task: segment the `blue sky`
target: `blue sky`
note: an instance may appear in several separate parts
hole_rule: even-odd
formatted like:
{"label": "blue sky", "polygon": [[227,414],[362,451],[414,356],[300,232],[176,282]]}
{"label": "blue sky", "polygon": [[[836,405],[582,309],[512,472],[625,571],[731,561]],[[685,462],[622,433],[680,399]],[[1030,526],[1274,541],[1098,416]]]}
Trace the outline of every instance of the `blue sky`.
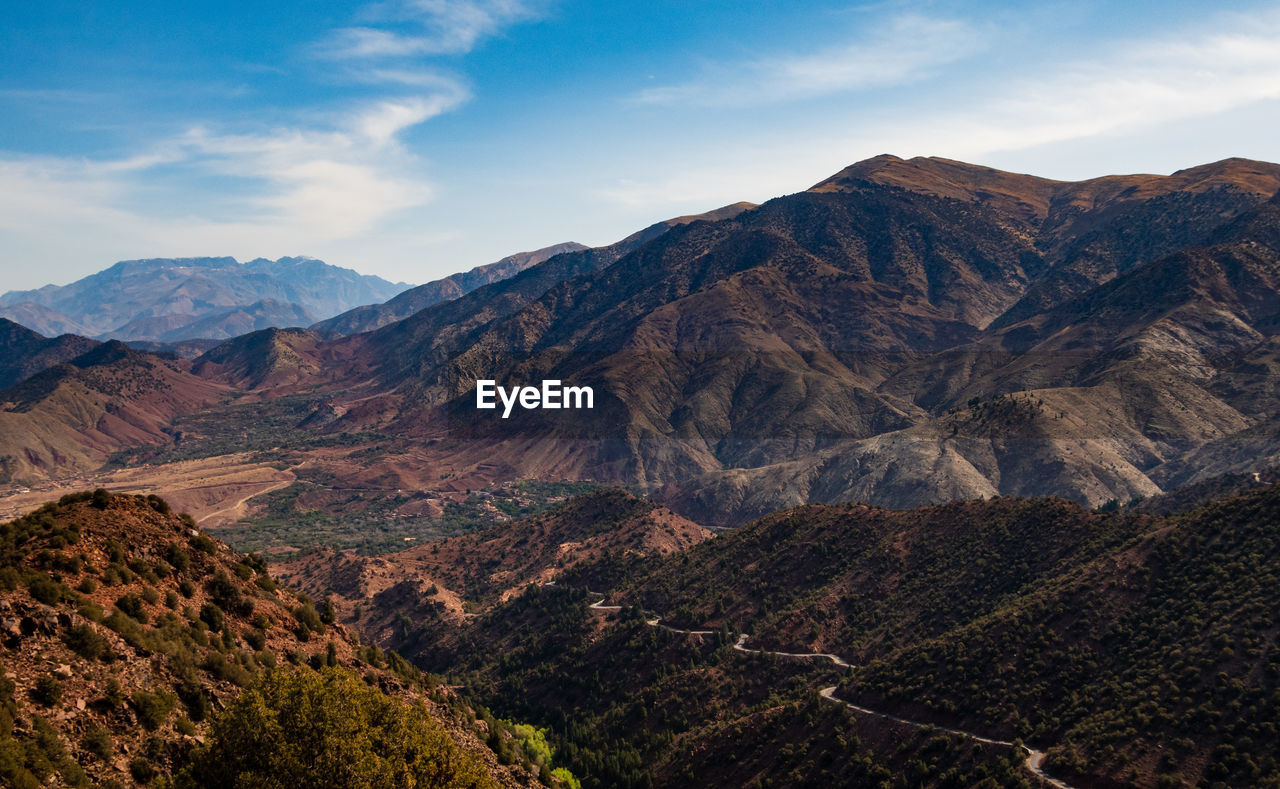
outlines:
{"label": "blue sky", "polygon": [[603,245],[662,218],[799,191],[859,159],[882,153],[942,156],[1069,180],[1117,172],[1165,172],[1234,155],[1280,162],[1280,3],[1127,2],[1015,3],[948,2],[588,2],[584,0],[383,0],[379,2],[46,2],[7,4],[0,39],[0,291],[70,281],[125,258],[232,254],[242,259],[304,254],[399,281],[422,282],[520,251],[569,240]]}

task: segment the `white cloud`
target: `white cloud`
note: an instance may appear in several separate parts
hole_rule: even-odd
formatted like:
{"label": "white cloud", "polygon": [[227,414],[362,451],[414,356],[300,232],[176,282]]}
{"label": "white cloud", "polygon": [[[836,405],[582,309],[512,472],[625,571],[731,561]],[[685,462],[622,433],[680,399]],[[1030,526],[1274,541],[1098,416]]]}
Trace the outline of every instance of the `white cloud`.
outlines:
{"label": "white cloud", "polygon": [[729,65],[710,66],[698,78],[682,84],[649,88],[634,96],[640,103],[709,106],[745,106],[812,98],[818,96],[912,82],[926,78],[940,67],[973,56],[986,48],[986,34],[966,22],[909,14],[897,17],[862,40],[811,54],[768,57]]}
{"label": "white cloud", "polygon": [[1139,150],[1143,136],[1157,134],[1162,127],[1239,110],[1259,103],[1280,99],[1280,13],[1220,16],[1199,28],[1153,40],[1114,41],[1095,57],[1066,62],[1030,64],[1021,77],[996,81],[978,75],[979,84],[963,84],[963,75],[948,82],[948,92],[965,97],[964,106],[944,108],[919,102],[905,102],[895,110],[861,114],[854,123],[827,122],[827,128],[789,134],[782,145],[723,146],[665,177],[627,179],[597,190],[597,194],[627,208],[672,206],[686,208],[691,196],[708,205],[762,194],[775,195],[792,191],[860,159],[887,152],[904,156],[935,155],[978,162],[995,154],[1108,136],[1127,136]]}
{"label": "white cloud", "polygon": [[[494,36],[507,26],[533,17],[536,13],[528,4],[519,0],[401,0],[372,6],[366,14],[384,25],[379,27],[365,26],[337,29],[320,47],[321,54],[334,59],[372,59],[464,54],[471,51],[482,39]],[[402,30],[386,29],[387,24],[406,28]]]}
{"label": "white cloud", "polygon": [[[224,250],[229,243],[249,252],[255,244],[295,254],[317,244],[365,237],[401,211],[426,204],[434,195],[417,158],[405,150],[398,137],[406,130],[446,110],[464,98],[460,93],[379,101],[338,118],[329,128],[284,128],[256,133],[231,133],[199,126],[157,144],[149,151],[117,160],[40,157],[0,159],[0,235],[18,249],[41,249],[48,255],[83,238],[112,245],[143,240],[148,250]],[[245,184],[228,195],[205,195],[210,205],[193,205],[189,215],[157,202],[181,201],[196,193],[191,185],[207,177],[240,179]],[[179,182],[177,197],[168,197],[155,177],[160,171]]]}
{"label": "white cloud", "polygon": [[[103,259],[162,254],[207,254],[233,246],[236,254],[298,254],[326,248],[377,247],[380,233],[399,233],[401,247],[430,246],[449,234],[417,227],[413,243],[404,240],[404,211],[430,203],[436,193],[422,162],[401,142],[406,131],[456,107],[471,98],[464,79],[420,62],[424,56],[466,53],[507,26],[535,16],[529,0],[394,0],[367,6],[357,26],[336,30],[312,52],[341,63],[325,63],[324,77],[380,87],[391,94],[337,114],[314,108],[288,126],[245,132],[214,124],[192,125],[182,133],[142,145],[131,155],[115,158],[0,155],[0,244],[7,248],[6,260],[79,261],[81,265],[99,266]],[[6,273],[6,280],[22,276],[40,280],[49,275],[32,270]]]}

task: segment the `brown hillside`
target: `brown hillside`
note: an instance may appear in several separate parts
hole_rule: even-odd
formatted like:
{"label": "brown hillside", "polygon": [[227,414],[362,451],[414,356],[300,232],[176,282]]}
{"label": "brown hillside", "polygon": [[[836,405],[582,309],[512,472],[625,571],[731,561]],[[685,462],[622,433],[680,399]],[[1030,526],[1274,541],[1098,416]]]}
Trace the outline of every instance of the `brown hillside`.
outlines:
{"label": "brown hillside", "polygon": [[[190,520],[173,514],[159,497],[110,496],[104,493],[72,495],[0,528],[0,661],[5,675],[0,687],[0,715],[14,725],[0,728],[0,747],[5,754],[26,753],[27,771],[61,785],[146,785],[152,776],[176,773],[208,733],[210,723],[256,676],[275,667],[338,665],[355,672],[392,697],[424,703],[457,744],[506,787],[536,784],[525,772],[499,766],[496,756],[476,738],[476,723],[451,711],[447,692],[431,687],[399,658],[368,646],[313,608],[308,600],[278,586],[260,560],[235,553],[192,527]],[[20,771],[3,774],[21,786],[26,779]],[[7,760],[0,769],[17,769]]]}
{"label": "brown hillside", "polygon": [[416,608],[425,604],[447,619],[460,620],[477,607],[512,596],[532,584],[548,584],[578,565],[592,563],[607,555],[616,558],[668,556],[710,539],[711,532],[659,506],[618,489],[580,496],[551,511],[526,520],[497,525],[475,534],[441,540],[387,555],[367,558],[350,551],[320,550],[277,565],[280,576],[294,586],[319,597],[332,595],[345,619],[359,623],[362,632],[389,634],[405,606]]}
{"label": "brown hillside", "polygon": [[98,468],[110,453],[122,447],[168,442],[166,429],[175,417],[208,406],[226,394],[226,388],[187,373],[182,364],[132,350],[118,341],[106,342],[68,362],[49,369],[0,394],[0,478],[11,481]]}

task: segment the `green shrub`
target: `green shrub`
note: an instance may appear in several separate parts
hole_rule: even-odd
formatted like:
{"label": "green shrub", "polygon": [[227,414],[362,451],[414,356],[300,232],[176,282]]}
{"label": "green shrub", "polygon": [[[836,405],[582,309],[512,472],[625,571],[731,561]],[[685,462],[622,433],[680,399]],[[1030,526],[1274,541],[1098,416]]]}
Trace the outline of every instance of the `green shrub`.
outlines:
{"label": "green shrub", "polygon": [[201,663],[201,667],[219,680],[229,681],[240,686],[247,686],[251,680],[251,676],[247,670],[235,663],[228,661],[225,656],[217,652],[210,652]]}
{"label": "green shrub", "polygon": [[266,672],[213,723],[207,747],[197,751],[179,782],[201,787],[230,786],[328,786],[347,787],[426,786],[444,789],[493,789],[497,785],[476,758],[459,748],[445,730],[419,705],[410,705],[382,694],[345,670],[329,668],[317,673],[306,669]]}
{"label": "green shrub", "polygon": [[308,630],[318,633],[324,633],[325,626],[319,614],[311,603],[307,603],[296,608],[293,613],[298,622]]}
{"label": "green shrub", "polygon": [[225,619],[224,614],[220,607],[213,603],[206,603],[200,608],[199,618],[209,626],[210,630],[217,631],[221,631],[225,625]]}
{"label": "green shrub", "polygon": [[185,550],[179,546],[173,543],[169,543],[166,547],[165,559],[177,572],[184,572],[190,567],[191,561],[190,554]]}
{"label": "green shrub", "polygon": [[43,573],[32,576],[28,582],[28,589],[33,598],[46,605],[55,605],[62,599],[64,587]]}
{"label": "green shrub", "polygon": [[51,674],[44,674],[38,678],[32,692],[33,698],[42,705],[49,707],[57,706],[61,701],[63,696],[63,688],[61,682]]}
{"label": "green shrub", "polygon": [[87,624],[79,624],[66,631],[63,636],[65,643],[74,651],[82,657],[89,660],[105,659],[111,654],[111,649],[108,640],[98,633],[95,628]]}
{"label": "green shrub", "polygon": [[141,757],[135,757],[129,763],[129,771],[134,780],[142,785],[148,784],[156,778],[157,772],[153,764],[148,759]]}
{"label": "green shrub", "polygon": [[115,607],[119,610],[133,619],[140,623],[146,623],[149,619],[143,602],[137,595],[131,594],[125,594],[116,600]]}
{"label": "green shrub", "polygon": [[216,545],[211,538],[202,533],[190,538],[190,544],[194,549],[210,555],[216,554]]}
{"label": "green shrub", "polygon": [[22,577],[20,572],[14,567],[6,566],[0,568],[0,591],[11,591],[17,588],[22,582]]}
{"label": "green shrub", "polygon": [[110,758],[113,752],[114,746],[113,740],[108,730],[100,727],[95,727],[86,732],[81,742],[83,748],[104,762]]}
{"label": "green shrub", "polygon": [[167,501],[155,494],[149,494],[147,497],[148,504],[156,511],[164,515],[171,515],[171,507]]}
{"label": "green shrub", "polygon": [[143,691],[135,691],[131,697],[131,701],[140,722],[147,730],[154,731],[162,725],[176,704],[176,697],[166,692],[151,693]]}
{"label": "green shrub", "polygon": [[265,635],[261,630],[253,629],[244,633],[245,641],[256,651],[260,651],[265,647],[266,639]]}
{"label": "green shrub", "polygon": [[114,678],[109,678],[103,697],[100,700],[101,705],[110,710],[118,710],[124,705],[125,699],[122,688],[118,680]]}

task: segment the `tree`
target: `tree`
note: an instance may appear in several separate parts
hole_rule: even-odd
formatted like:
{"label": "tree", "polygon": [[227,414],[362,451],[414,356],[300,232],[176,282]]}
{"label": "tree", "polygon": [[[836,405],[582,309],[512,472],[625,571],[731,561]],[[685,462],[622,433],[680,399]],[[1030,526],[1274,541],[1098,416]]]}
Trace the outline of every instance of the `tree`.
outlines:
{"label": "tree", "polygon": [[422,706],[389,697],[342,668],[328,667],[316,672],[307,668],[265,671],[212,725],[209,744],[196,753],[177,785],[189,787],[251,786],[261,789],[374,789],[378,787],[438,787],[442,789],[497,789],[497,784],[474,756],[462,750]]}

